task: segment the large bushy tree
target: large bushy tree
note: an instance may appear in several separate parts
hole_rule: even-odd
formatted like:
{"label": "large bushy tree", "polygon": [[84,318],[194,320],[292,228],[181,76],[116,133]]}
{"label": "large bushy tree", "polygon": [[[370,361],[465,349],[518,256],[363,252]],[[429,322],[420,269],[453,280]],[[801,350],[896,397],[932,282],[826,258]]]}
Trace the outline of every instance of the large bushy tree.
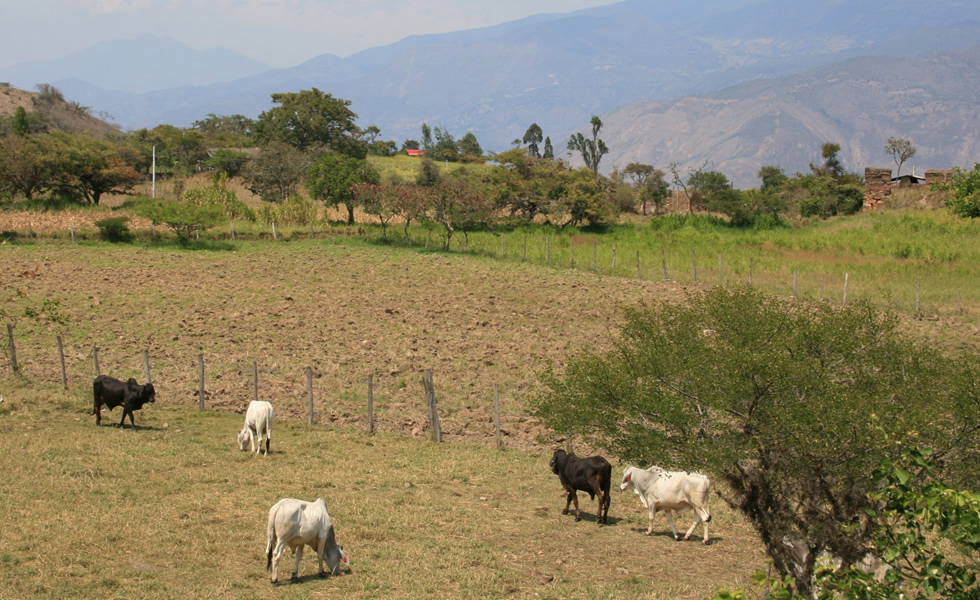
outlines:
{"label": "large bushy tree", "polygon": [[349,108],[351,101],[334,97],[315,88],[295,93],[272,93],[272,102],[280,105],[260,114],[253,127],[254,138],[261,146],[277,140],[304,151],[322,148],[355,158],[365,158],[367,154],[367,144],[361,137],[355,122],[357,115]]}
{"label": "large bushy tree", "polygon": [[295,192],[312,162],[311,155],[283,142],[271,142],[262,148],[260,154],[246,163],[241,174],[247,188],[266,202],[284,202]]}
{"label": "large bushy tree", "polygon": [[308,170],[306,186],[311,196],[333,206],[344,205],[348,211],[347,223],[352,225],[355,221],[354,213],[356,200],[354,188],[357,184],[366,183],[377,184],[380,180],[380,174],[365,160],[337,154],[327,154],[322,155]]}
{"label": "large bushy tree", "polygon": [[575,433],[626,461],[683,469],[701,469],[724,482],[719,494],[752,523],[779,573],[793,577],[797,593],[809,594],[816,557],[825,549],[851,563],[865,554],[875,524],[866,495],[876,486],[872,474],[883,459],[898,458],[907,445],[933,448],[943,473],[952,482],[975,482],[980,466],[977,459],[980,428],[980,362],[975,356],[948,358],[902,334],[896,318],[861,302],[844,307],[785,301],[742,286],[732,290],[717,288],[678,305],[644,305],[628,310],[621,331],[607,351],[586,352],[572,359],[563,374],[551,373],[545,379],[546,390],[535,402],[537,415],[556,431]]}
{"label": "large bushy tree", "polygon": [[138,152],[130,147],[84,134],[51,133],[50,137],[51,143],[49,149],[52,162],[51,172],[55,188],[75,198],[98,206],[103,195],[109,193],[125,193],[142,179],[135,166],[139,159]]}

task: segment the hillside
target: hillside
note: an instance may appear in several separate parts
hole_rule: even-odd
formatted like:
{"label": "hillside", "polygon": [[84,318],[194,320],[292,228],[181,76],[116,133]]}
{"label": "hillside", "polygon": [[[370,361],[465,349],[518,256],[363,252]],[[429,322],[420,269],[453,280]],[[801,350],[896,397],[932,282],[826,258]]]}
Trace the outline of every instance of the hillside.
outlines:
{"label": "hillside", "polygon": [[980,90],[980,45],[965,50],[933,54],[925,58],[863,57],[785,78],[746,83],[711,94],[685,97],[665,102],[633,103],[605,115],[602,135],[611,150],[604,164],[624,166],[632,161],[662,166],[676,160],[686,166],[699,166],[707,161],[710,169],[722,171],[740,187],[757,187],[756,173],[762,165],[781,165],[788,174],[807,171],[810,161],[819,162],[820,144],[829,141],[840,144],[844,167],[863,173],[864,166],[894,166],[891,157],[882,151],[889,136],[909,138],[918,151],[904,169],[922,173],[927,168],[971,167],[980,157],[980,133],[963,125],[980,121],[980,106],[975,102]]}
{"label": "hillside", "polygon": [[72,133],[83,132],[102,138],[120,134],[119,128],[89,114],[88,108],[62,100],[42,97],[39,93],[26,91],[7,86],[0,86],[0,118],[10,118],[19,107],[23,107],[26,112],[44,117],[50,128]]}

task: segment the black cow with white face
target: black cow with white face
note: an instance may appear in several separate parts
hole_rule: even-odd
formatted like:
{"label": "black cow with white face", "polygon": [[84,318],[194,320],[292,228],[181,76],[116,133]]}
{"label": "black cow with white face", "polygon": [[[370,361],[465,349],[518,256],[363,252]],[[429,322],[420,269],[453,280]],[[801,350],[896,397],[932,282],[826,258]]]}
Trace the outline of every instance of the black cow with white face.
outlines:
{"label": "black cow with white face", "polygon": [[133,377],[125,382],[106,375],[100,375],[95,378],[93,385],[94,399],[94,412],[97,426],[101,426],[101,409],[104,404],[111,410],[117,406],[123,406],[123,415],[119,426],[124,427],[125,417],[129,415],[132,427],[135,431],[134,411],[139,410],[147,403],[155,403],[155,391],[151,382],[140,386]]}

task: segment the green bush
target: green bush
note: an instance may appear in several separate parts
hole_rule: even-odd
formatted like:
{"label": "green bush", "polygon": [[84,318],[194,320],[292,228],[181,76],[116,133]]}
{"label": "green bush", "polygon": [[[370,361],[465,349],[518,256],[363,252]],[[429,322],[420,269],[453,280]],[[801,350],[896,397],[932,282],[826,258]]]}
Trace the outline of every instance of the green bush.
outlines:
{"label": "green bush", "polygon": [[99,230],[100,237],[104,240],[115,243],[118,242],[129,242],[132,238],[131,233],[126,224],[130,219],[121,215],[120,217],[112,217],[100,220],[94,223]]}
{"label": "green bush", "polygon": [[953,214],[963,217],[970,218],[980,217],[980,163],[976,163],[972,171],[968,171],[958,168],[954,169],[950,186],[951,194],[945,204]]}

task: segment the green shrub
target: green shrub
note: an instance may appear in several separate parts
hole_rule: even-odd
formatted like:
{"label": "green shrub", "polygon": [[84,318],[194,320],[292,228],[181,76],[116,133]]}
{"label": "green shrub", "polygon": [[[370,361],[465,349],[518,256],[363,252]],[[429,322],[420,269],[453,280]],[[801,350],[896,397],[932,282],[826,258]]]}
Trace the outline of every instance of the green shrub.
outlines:
{"label": "green shrub", "polygon": [[118,242],[129,242],[132,238],[131,233],[126,224],[129,220],[129,217],[120,216],[118,217],[112,217],[100,220],[94,223],[99,230],[100,237],[104,240],[115,243]]}
{"label": "green shrub", "polygon": [[946,205],[953,214],[963,217],[970,218],[980,217],[980,163],[976,163],[972,171],[968,171],[958,168],[954,168],[950,187],[952,193],[946,201]]}

